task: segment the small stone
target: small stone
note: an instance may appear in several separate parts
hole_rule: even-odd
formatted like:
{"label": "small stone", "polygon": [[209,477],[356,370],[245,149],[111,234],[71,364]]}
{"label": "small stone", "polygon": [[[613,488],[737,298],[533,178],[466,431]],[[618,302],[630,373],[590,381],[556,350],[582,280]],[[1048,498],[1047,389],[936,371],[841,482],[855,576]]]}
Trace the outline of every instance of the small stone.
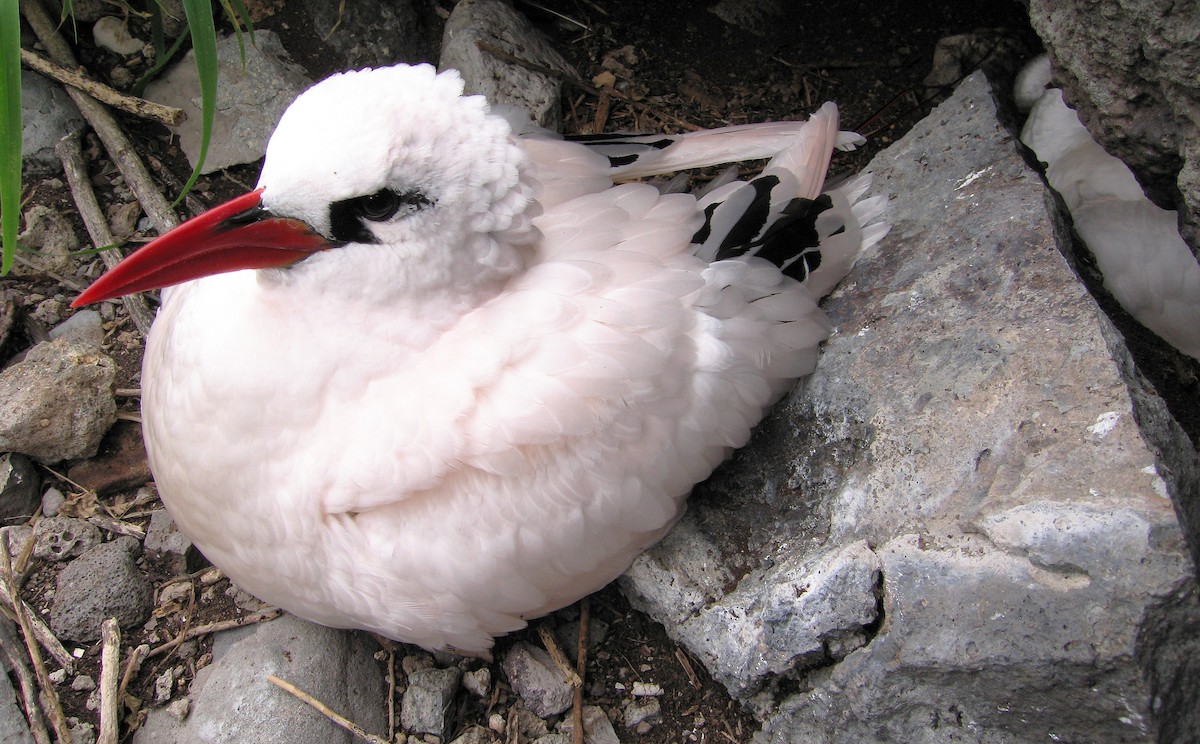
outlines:
{"label": "small stone", "polygon": [[634,683],[631,692],[634,697],[640,697],[661,696],[664,692],[661,686],[657,684],[638,681]]}
{"label": "small stone", "polygon": [[145,539],[144,546],[147,556],[154,560],[166,560],[173,573],[177,575],[186,573],[190,563],[197,555],[189,538],[179,531],[173,519],[164,508],[152,512]]}
{"label": "small stone", "polygon": [[121,421],[114,424],[102,440],[97,455],[75,465],[68,470],[68,477],[73,481],[94,490],[101,496],[119,491],[136,488],[148,482],[152,477],[141,434],[141,426],[135,422]]}
{"label": "small stone", "polygon": [[404,729],[416,733],[427,733],[442,737],[446,730],[446,712],[458,688],[461,672],[457,667],[443,669],[419,669],[408,676],[408,688],[403,695],[401,707],[401,723]]}
{"label": "small stone", "polygon": [[178,721],[183,721],[188,715],[190,711],[190,701],[185,697],[173,701],[165,707],[166,712]]}
{"label": "small stone", "polygon": [[471,726],[458,737],[453,740],[450,744],[493,744],[496,740],[489,729],[479,726]]}
{"label": "small stone", "polygon": [[155,703],[161,705],[167,702],[171,697],[174,690],[175,678],[175,674],[173,669],[168,669],[156,678],[154,686]]}
{"label": "small stone", "polygon": [[33,528],[28,525],[19,525],[10,527],[0,528],[0,533],[7,541],[7,545],[10,556],[16,556],[20,554],[27,542],[33,534]]}
{"label": "small stone", "polygon": [[62,669],[58,669],[49,673],[48,676],[51,681],[56,684],[60,684],[66,680],[66,670]]}
{"label": "small stone", "polygon": [[568,734],[560,733],[550,733],[533,740],[533,744],[571,744],[571,739]]}
{"label": "small stone", "polygon": [[69,341],[91,345],[97,349],[101,346],[104,336],[100,314],[95,309],[84,309],[76,312],[69,318],[49,331],[50,340],[65,338]]}
{"label": "small stone", "polygon": [[193,588],[190,582],[186,581],[179,581],[166,585],[160,591],[157,604],[161,607],[176,602],[185,604],[192,598]]}
{"label": "small stone", "polygon": [[38,344],[29,351],[23,360],[0,372],[0,450],[21,452],[37,460],[48,463],[91,456],[95,454],[105,433],[116,419],[116,404],[113,395],[116,367],[111,358],[87,346],[62,339]]}
{"label": "small stone", "polygon": [[54,562],[68,560],[79,556],[100,543],[101,535],[99,528],[84,520],[71,517],[55,516],[39,520],[34,528],[35,542],[32,555],[39,559]]}
{"label": "small stone", "polygon": [[143,623],[149,615],[152,605],[152,591],[149,580],[137,568],[134,558],[141,545],[133,538],[121,537],[108,543],[95,545],[70,563],[57,577],[55,596],[51,606],[50,623],[52,629],[59,637],[85,643],[99,640],[101,623],[107,618],[114,616],[122,627]]}
{"label": "small stone", "polygon": [[39,503],[38,493],[41,483],[41,475],[29,457],[13,452],[0,455],[0,524],[24,520],[33,515]]}
{"label": "small stone", "polygon": [[562,671],[555,665],[546,651],[523,642],[514,645],[505,657],[502,667],[513,688],[525,703],[528,709],[543,719],[561,713],[571,706],[573,699],[573,691]]}
{"label": "small stone", "polygon": [[[583,707],[583,722],[586,744],[620,744],[620,740],[609,718],[600,706],[587,705]],[[573,731],[572,720],[568,716],[557,727],[559,732],[569,734]]]}
{"label": "small stone", "polygon": [[469,692],[479,698],[486,699],[490,693],[491,687],[491,672],[489,667],[482,667],[480,669],[468,672],[463,675],[463,686]]}
{"label": "small stone", "polygon": [[67,718],[68,729],[70,733],[71,740],[73,744],[94,744],[95,740],[95,728],[93,724],[79,721],[76,717]]}
{"label": "small stone", "polygon": [[661,704],[656,697],[634,699],[624,706],[623,717],[624,723],[627,728],[634,728],[643,723],[650,725],[662,722]]}
{"label": "small stone", "polygon": [[42,514],[46,517],[52,517],[57,516],[66,500],[64,495],[58,488],[50,487],[42,494]]}
{"label": "small stone", "polygon": [[642,735],[648,734],[653,728],[651,724],[646,721],[639,722],[634,728],[637,734]]}
{"label": "small stone", "polygon": [[132,36],[122,19],[111,16],[106,16],[98,20],[93,27],[93,36],[96,45],[122,56],[129,56],[139,53],[146,44]]}
{"label": "small stone", "polygon": [[256,612],[266,607],[264,603],[256,597],[232,584],[226,589],[225,594],[233,599],[235,605],[242,610],[249,612]]}
{"label": "small stone", "polygon": [[506,722],[504,716],[498,713],[492,713],[488,719],[488,728],[497,733],[504,733],[506,726]]}
{"label": "small stone", "polygon": [[411,675],[420,670],[433,668],[434,664],[432,658],[428,653],[422,652],[405,655],[401,661],[401,667],[405,675]]}
{"label": "small stone", "polygon": [[74,679],[71,684],[71,689],[77,691],[90,691],[96,689],[96,684],[92,677],[81,674]]}

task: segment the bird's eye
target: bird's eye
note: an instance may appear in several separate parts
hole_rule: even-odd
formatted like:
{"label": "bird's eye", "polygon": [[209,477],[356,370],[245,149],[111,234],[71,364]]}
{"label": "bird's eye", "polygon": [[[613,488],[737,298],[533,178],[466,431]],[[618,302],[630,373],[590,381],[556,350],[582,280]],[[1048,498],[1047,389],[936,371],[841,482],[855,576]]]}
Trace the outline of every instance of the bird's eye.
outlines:
{"label": "bird's eye", "polygon": [[373,194],[361,198],[358,202],[358,210],[363,217],[376,222],[386,221],[395,215],[401,204],[401,196],[393,190],[385,188]]}
{"label": "bird's eye", "polygon": [[356,211],[363,217],[371,221],[380,222],[389,220],[401,212],[411,214],[432,203],[423,193],[415,189],[402,192],[397,192],[389,188],[384,188],[377,192],[354,200]]}
{"label": "bird's eye", "polygon": [[434,201],[419,190],[413,188],[399,193],[389,187],[376,192],[335,202],[330,205],[330,224],[332,236],[340,242],[375,243],[376,239],[366,222],[387,222],[398,216],[405,217],[433,205]]}

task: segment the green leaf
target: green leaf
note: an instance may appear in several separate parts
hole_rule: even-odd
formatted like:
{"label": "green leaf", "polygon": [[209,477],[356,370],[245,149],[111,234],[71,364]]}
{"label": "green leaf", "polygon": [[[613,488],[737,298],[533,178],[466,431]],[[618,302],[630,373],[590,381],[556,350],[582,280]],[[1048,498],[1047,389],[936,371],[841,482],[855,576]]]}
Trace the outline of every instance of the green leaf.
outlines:
{"label": "green leaf", "polygon": [[194,185],[199,176],[206,157],[211,136],[216,106],[218,67],[217,58],[217,41],[211,0],[182,0],[192,38],[200,86],[202,115],[200,151],[193,171],[174,204],[179,203]]}
{"label": "green leaf", "polygon": [[11,271],[19,227],[20,211],[22,152],[22,130],[20,48],[20,18],[18,0],[0,0],[0,254],[0,276]]}

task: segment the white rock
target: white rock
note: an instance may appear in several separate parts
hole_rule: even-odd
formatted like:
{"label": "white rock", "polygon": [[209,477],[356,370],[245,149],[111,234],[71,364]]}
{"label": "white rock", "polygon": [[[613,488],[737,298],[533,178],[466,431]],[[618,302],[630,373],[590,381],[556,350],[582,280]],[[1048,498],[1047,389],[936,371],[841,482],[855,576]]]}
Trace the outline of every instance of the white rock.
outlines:
{"label": "white rock", "polygon": [[105,16],[97,21],[93,27],[93,35],[96,45],[123,56],[129,56],[141,52],[145,46],[145,43],[133,37],[122,19],[112,16]]}

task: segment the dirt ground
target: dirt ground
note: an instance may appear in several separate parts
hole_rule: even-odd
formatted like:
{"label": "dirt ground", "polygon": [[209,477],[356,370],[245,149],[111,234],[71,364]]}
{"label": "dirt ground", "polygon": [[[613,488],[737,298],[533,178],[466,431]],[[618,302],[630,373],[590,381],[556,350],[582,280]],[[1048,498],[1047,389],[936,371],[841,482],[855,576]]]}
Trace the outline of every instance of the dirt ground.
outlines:
{"label": "dirt ground", "polygon": [[[778,14],[758,32],[723,22],[699,3],[676,0],[622,3],[599,0],[548,0],[544,3],[516,3],[550,37],[587,83],[608,68],[635,103],[611,100],[605,114],[596,95],[570,86],[563,99],[566,133],[603,130],[678,131],[686,124],[700,127],[802,117],[826,99],[840,103],[844,125],[870,137],[868,147],[837,159],[835,171],[856,171],[876,152],[897,139],[942,99],[948,88],[924,88],[938,38],[983,29],[1005,29],[1005,42],[965,63],[964,73],[1004,56],[1023,58],[1038,48],[1020,2],[959,2],[868,3],[830,0],[821,3],[777,2]],[[590,652],[585,701],[617,712],[627,695],[620,690],[638,680],[662,686],[662,720],[640,733],[615,723],[623,742],[747,742],[756,728],[755,719],[709,678],[702,666],[668,639],[662,627],[632,609],[611,586],[590,599],[592,623],[607,630]],[[130,120],[127,127],[169,193],[176,193],[190,170],[166,129]],[[5,359],[37,339],[43,329],[23,311],[31,300],[65,291],[53,277],[35,272],[5,280],[27,304],[18,307],[12,333],[1,339],[0,356]],[[316,34],[297,31],[292,4],[276,2],[273,14],[258,25],[280,31],[286,48],[316,78],[332,71]],[[451,712],[458,733],[474,723],[486,726],[491,713],[506,715],[516,697],[502,685],[494,699],[484,703],[462,692]],[[248,187],[257,178],[257,166],[246,166],[201,179],[193,206],[211,205]],[[122,375],[117,387],[137,387],[141,338],[118,322],[109,338]],[[191,615],[164,613],[162,628],[201,624],[240,614],[231,600],[204,606]],[[121,187],[98,146],[89,148],[93,178],[106,205],[122,200]],[[72,214],[71,198],[60,185],[46,182],[27,185],[32,201]],[[146,664],[129,689],[142,702],[153,698],[154,678],[172,660]],[[448,3],[420,7],[430,47],[435,49]],[[106,80],[113,60],[83,45],[80,57],[93,76]],[[96,715],[84,707],[86,695],[63,689],[67,713],[92,722]],[[25,590],[35,596],[53,585],[55,566],[40,566]],[[497,659],[518,639],[541,645],[532,629],[498,641]],[[98,679],[98,648],[87,648],[81,668]],[[576,605],[543,621],[553,625],[570,622],[580,613]],[[204,642],[185,666],[189,678],[205,649]],[[159,584],[172,577],[166,568],[149,566]],[[504,679],[497,664],[492,679]]]}

